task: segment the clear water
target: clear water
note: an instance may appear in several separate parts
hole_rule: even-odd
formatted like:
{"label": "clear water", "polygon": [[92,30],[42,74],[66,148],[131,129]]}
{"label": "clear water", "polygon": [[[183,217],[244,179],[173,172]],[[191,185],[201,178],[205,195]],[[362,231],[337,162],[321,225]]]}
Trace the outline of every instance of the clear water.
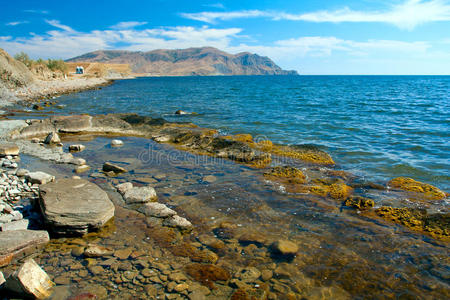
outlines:
{"label": "clear water", "polygon": [[[321,146],[331,154],[340,167],[368,179],[382,182],[396,176],[407,176],[433,184],[445,190],[450,190],[450,76],[241,76],[229,77],[176,77],[142,78],[118,81],[111,86],[99,90],[62,96],[59,103],[67,105],[63,113],[90,113],[88,114],[131,112],[172,120],[193,122],[197,125],[219,129],[224,133],[248,133],[270,139],[275,142],[287,144],[313,144]],[[194,116],[176,116],[172,113],[179,109],[199,113]]]}

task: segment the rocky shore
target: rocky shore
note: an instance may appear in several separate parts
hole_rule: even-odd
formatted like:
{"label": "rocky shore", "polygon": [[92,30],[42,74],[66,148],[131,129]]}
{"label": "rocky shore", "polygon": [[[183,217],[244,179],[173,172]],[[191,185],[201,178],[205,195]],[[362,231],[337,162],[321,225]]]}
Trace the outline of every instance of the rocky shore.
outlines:
{"label": "rocky shore", "polygon": [[[428,214],[419,204],[425,200],[442,201],[449,195],[435,187],[407,178],[397,178],[383,185],[366,182],[349,173],[338,170],[330,155],[313,147],[275,145],[270,141],[254,141],[251,135],[220,136],[216,130],[201,128],[189,123],[174,123],[133,114],[57,116],[41,120],[6,120],[0,122],[1,155],[0,250],[0,284],[5,292],[42,299],[108,299],[112,297],[140,299],[154,298],[167,299],[295,299],[299,297],[348,299],[352,296],[338,285],[324,286],[308,278],[298,269],[309,259],[301,252],[318,243],[316,239],[296,240],[280,234],[263,234],[256,228],[243,228],[220,213],[211,211],[188,193],[183,196],[171,197],[168,203],[161,203],[159,198],[167,192],[157,184],[166,176],[155,174],[150,178],[127,181],[119,176],[135,171],[115,161],[105,161],[99,168],[77,155],[88,148],[80,142],[65,146],[63,140],[72,137],[95,136],[117,137],[122,136],[142,137],[187,152],[237,163],[254,171],[257,178],[275,193],[288,193],[292,195],[306,195],[309,202],[323,207],[323,200],[331,210],[345,207],[358,211],[358,215],[378,222],[395,223],[444,242],[449,240],[448,214]],[[75,171],[73,175],[60,178],[37,170],[29,171],[21,168],[20,154],[36,157],[42,160],[67,166]],[[384,205],[372,195],[388,192],[404,196],[418,204],[414,207],[396,207]],[[199,179],[202,184],[214,184],[219,178],[209,174]],[[113,139],[107,149],[124,147],[123,141]],[[263,209],[266,215],[274,214],[274,210],[266,205]],[[218,220],[211,226],[201,221],[207,218]],[[74,292],[69,288],[72,282],[81,287]],[[78,177],[90,173],[89,180]],[[27,278],[26,273],[37,274]]]}

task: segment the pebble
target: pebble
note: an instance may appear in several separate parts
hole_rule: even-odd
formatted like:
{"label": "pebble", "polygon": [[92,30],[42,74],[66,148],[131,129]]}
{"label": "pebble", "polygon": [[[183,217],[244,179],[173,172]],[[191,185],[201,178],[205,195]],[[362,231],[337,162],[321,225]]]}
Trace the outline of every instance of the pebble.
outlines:
{"label": "pebble", "polygon": [[111,141],[111,146],[115,147],[122,146],[124,144],[123,141],[116,139],[115,139]]}

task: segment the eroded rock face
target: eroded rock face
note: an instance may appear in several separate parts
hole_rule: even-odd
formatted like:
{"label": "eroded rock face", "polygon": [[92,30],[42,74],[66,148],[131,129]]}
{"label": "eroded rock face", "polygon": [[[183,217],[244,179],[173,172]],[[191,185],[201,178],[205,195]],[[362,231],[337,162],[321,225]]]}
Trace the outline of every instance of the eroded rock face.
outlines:
{"label": "eroded rock face", "polygon": [[46,223],[53,232],[60,234],[84,234],[91,230],[96,230],[100,228],[114,216],[114,206],[106,193],[96,185],[88,181],[81,179],[60,179],[58,181],[41,186],[39,203]]}
{"label": "eroded rock face", "polygon": [[55,284],[51,280],[45,271],[32,259],[28,259],[27,261],[8,278],[5,284],[6,289],[13,292],[26,297],[32,297],[38,299],[45,299],[49,297]]}

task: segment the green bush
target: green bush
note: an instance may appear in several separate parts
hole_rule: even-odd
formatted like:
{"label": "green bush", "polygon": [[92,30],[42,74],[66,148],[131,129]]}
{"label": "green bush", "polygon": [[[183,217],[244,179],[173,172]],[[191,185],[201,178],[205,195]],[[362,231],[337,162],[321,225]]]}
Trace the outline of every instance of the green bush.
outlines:
{"label": "green bush", "polygon": [[34,64],[33,60],[29,58],[29,57],[26,53],[22,52],[18,53],[13,57],[17,60],[23,63],[29,68]]}
{"label": "green bush", "polygon": [[59,70],[63,72],[64,73],[66,72],[68,68],[65,62],[62,60],[61,59],[57,60],[48,59],[47,63],[47,67],[51,70],[54,71]]}

